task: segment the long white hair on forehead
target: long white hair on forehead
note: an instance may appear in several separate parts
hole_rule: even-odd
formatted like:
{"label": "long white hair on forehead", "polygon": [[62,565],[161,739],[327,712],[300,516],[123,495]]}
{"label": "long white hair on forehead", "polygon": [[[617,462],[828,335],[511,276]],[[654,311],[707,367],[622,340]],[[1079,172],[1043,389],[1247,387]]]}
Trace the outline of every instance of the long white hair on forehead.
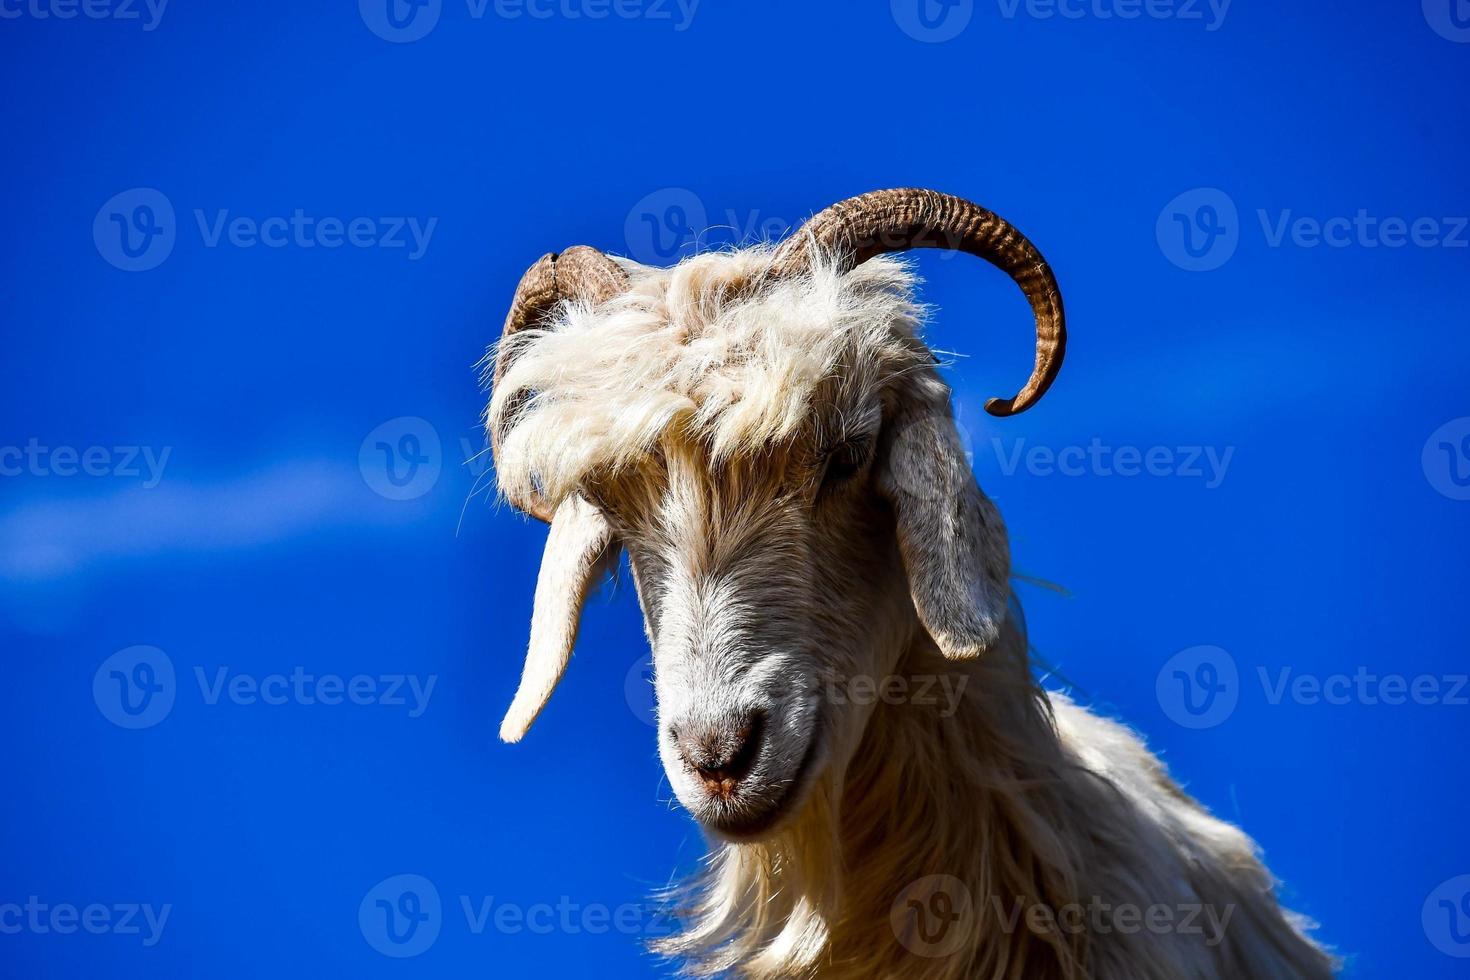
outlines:
{"label": "long white hair on forehead", "polygon": [[595,309],[584,303],[563,303],[544,326],[507,337],[510,367],[494,391],[486,416],[487,425],[507,431],[497,462],[497,477],[507,498],[538,492],[555,505],[594,470],[616,470],[647,454],[672,427],[703,444],[714,458],[733,456],[788,439],[812,421],[811,404],[819,385],[836,383],[842,404],[860,404],[885,382],[929,358],[917,337],[922,310],[913,297],[917,277],[903,260],[880,257],[844,274],[831,262],[815,262],[803,276],[766,278],[773,252],[765,247],[695,256],[667,270],[632,266],[629,290]]}

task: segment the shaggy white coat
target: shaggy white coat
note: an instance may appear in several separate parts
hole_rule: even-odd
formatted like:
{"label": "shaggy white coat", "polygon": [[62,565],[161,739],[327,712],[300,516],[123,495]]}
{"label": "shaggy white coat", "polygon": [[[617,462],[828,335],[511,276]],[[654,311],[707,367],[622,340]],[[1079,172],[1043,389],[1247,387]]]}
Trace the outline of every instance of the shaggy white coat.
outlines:
{"label": "shaggy white coat", "polygon": [[[502,734],[518,740],[545,703],[572,652],[579,606],[598,568],[627,549],[655,658],[662,760],[677,796],[712,834],[709,868],[675,897],[688,928],[659,947],[693,973],[730,971],[746,977],[956,978],[1277,978],[1330,976],[1331,961],[1275,899],[1272,880],[1249,838],[1187,797],[1133,733],[1035,684],[1022,625],[1009,600],[1006,530],[964,463],[933,357],[920,340],[914,276],[903,262],[880,257],[844,274],[820,260],[805,277],[772,281],[769,250],[751,249],[695,257],[667,270],[628,264],[630,288],[602,306],[564,305],[546,328],[510,337],[514,360],[488,406],[487,425],[505,427],[497,478],[509,497],[540,493],[556,507],[524,682]],[[733,799],[711,799],[674,750],[672,726],[757,712],[768,719],[760,758]],[[854,683],[896,679],[958,694],[940,702],[858,703]],[[831,459],[843,453],[857,460],[834,479]]]}

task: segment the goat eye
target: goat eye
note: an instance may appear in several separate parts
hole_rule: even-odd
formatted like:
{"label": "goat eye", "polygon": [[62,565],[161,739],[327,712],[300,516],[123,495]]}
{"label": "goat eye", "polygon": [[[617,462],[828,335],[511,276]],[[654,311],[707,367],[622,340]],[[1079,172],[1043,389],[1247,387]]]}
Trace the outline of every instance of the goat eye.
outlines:
{"label": "goat eye", "polygon": [[831,486],[847,480],[854,476],[867,464],[873,450],[873,441],[870,436],[843,441],[828,452],[823,479],[823,486]]}

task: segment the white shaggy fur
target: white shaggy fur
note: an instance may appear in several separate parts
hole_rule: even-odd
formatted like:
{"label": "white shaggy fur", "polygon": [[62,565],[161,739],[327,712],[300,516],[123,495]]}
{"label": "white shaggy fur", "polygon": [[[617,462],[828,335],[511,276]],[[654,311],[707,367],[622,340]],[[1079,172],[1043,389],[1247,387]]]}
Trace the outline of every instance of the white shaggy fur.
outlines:
{"label": "white shaggy fur", "polygon": [[[716,459],[786,439],[810,421],[815,387],[844,371],[860,373],[840,380],[851,386],[868,386],[929,360],[909,338],[891,333],[892,324],[913,324],[919,312],[910,299],[908,271],[896,259],[873,259],[842,278],[825,266],[804,278],[762,283],[771,254],[763,248],[693,257],[671,271],[626,264],[634,279],[628,292],[595,311],[579,304],[566,307],[549,330],[526,330],[510,338],[512,366],[490,401],[488,419],[497,424],[519,390],[536,392],[506,439],[496,466],[501,486],[509,497],[540,485],[553,501],[565,496],[594,469],[620,467],[640,459],[672,425],[695,432]],[[741,294],[764,287],[758,297],[745,301]]]}
{"label": "white shaggy fur", "polygon": [[[1036,686],[1018,611],[1009,600],[1006,530],[966,467],[932,355],[919,339],[913,275],[902,262],[879,257],[845,273],[821,260],[801,278],[771,278],[767,249],[697,256],[665,271],[628,263],[630,288],[599,306],[565,304],[546,327],[511,336],[512,364],[493,394],[486,423],[505,433],[496,462],[501,489],[514,499],[536,493],[558,508],[536,604],[537,632],[506,737],[522,735],[565,665],[580,600],[606,551],[627,550],[655,659],[660,752],[674,792],[712,836],[709,869],[675,897],[689,928],[659,947],[690,971],[767,978],[1093,978],[1142,980],[1329,977],[1332,962],[1279,905],[1250,839],[1189,799],[1132,733]],[[718,787],[696,773],[678,736],[697,729],[754,745],[747,772]],[[892,681],[907,693],[899,698],[862,697]]]}

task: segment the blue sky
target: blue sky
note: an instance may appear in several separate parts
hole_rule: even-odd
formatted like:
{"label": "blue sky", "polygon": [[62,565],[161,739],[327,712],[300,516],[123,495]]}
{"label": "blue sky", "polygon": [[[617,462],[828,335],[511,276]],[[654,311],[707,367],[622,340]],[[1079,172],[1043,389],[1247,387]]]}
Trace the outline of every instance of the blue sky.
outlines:
{"label": "blue sky", "polygon": [[[1019,585],[1036,648],[1079,696],[1138,728],[1198,798],[1258,838],[1290,904],[1317,919],[1356,977],[1461,975],[1470,917],[1463,755],[1470,728],[1465,591],[1470,534],[1466,183],[1470,15],[1462,0],[1315,6],[1123,0],[905,0],[865,5],[573,0],[375,0],[279,11],[168,2],[0,0],[0,128],[7,136],[0,257],[0,638],[6,793],[0,794],[0,976],[354,976],[661,975],[638,939],[668,927],[647,897],[702,854],[699,832],[671,801],[648,722],[642,625],[626,587],[591,603],[574,666],[528,740],[509,748],[494,737],[518,674],[543,530],[493,502],[475,371],[524,268],[543,252],[579,242],[653,261],[782,231],[833,200],[882,186],[927,185],[974,199],[1015,221],[1052,260],[1068,303],[1073,341],[1061,379],[1037,410],[1007,421],[984,416],[983,399],[1014,390],[1030,365],[1027,308],[1005,277],[962,257],[918,259],[978,476],[1008,519],[1017,567],[1068,592]],[[371,926],[378,899],[407,893],[439,896],[411,958]],[[117,678],[154,686],[162,700],[134,715]],[[1421,693],[1395,705],[1392,674]]]}

